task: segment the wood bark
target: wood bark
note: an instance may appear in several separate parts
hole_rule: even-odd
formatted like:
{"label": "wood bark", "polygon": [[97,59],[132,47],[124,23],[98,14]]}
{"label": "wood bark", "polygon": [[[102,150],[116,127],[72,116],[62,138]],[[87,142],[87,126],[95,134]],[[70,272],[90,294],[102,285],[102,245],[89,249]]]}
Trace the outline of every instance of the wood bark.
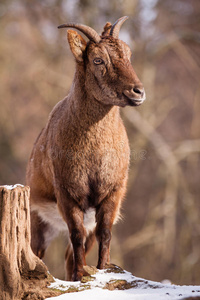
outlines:
{"label": "wood bark", "polygon": [[30,190],[28,186],[14,185],[16,186],[1,186],[0,189],[0,299],[4,300],[31,299],[45,299],[45,297],[53,296],[47,286],[52,280],[52,278],[43,262],[37,257],[33,253],[30,246],[31,235],[30,232],[30,220],[29,197]]}

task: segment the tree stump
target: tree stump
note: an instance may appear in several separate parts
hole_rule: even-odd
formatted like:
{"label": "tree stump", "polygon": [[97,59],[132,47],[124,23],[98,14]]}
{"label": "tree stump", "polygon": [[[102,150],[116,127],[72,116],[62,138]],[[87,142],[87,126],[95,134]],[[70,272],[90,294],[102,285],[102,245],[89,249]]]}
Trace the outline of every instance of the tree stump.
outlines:
{"label": "tree stump", "polygon": [[30,245],[31,236],[30,231],[30,219],[29,198],[30,190],[28,186],[14,185],[16,186],[0,186],[0,299],[4,300],[29,299],[45,299],[45,297],[56,296],[47,287],[53,279],[49,273],[47,268],[41,260],[33,254]]}

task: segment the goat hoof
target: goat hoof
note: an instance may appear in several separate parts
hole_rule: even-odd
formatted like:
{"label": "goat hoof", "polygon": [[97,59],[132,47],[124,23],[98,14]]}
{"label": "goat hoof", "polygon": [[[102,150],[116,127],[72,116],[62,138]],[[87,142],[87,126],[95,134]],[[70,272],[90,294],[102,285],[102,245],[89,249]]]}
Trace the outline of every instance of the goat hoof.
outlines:
{"label": "goat hoof", "polygon": [[83,275],[83,271],[77,271],[73,273],[72,277],[72,281],[81,281],[82,278],[84,274]]}
{"label": "goat hoof", "polygon": [[73,275],[72,276],[72,281],[81,281],[83,276],[87,276],[94,275],[97,271],[98,270],[94,267],[85,265],[86,266],[83,266],[82,270],[78,271],[74,271]]}
{"label": "goat hoof", "polygon": [[81,280],[83,276],[82,274],[74,274],[72,277],[72,281],[81,281]]}

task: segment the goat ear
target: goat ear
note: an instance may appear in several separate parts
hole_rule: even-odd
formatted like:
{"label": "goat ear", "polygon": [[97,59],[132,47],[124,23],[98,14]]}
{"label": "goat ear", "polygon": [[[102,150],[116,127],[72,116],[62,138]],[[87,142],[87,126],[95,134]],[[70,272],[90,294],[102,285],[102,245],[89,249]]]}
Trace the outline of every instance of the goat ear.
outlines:
{"label": "goat ear", "polygon": [[101,35],[104,36],[109,36],[112,25],[110,22],[107,22],[105,26],[104,25],[104,29]]}
{"label": "goat ear", "polygon": [[82,36],[77,33],[76,31],[72,30],[68,30],[67,33],[68,40],[70,47],[71,50],[74,56],[78,62],[82,62],[83,60],[83,53],[86,48],[87,43]]}

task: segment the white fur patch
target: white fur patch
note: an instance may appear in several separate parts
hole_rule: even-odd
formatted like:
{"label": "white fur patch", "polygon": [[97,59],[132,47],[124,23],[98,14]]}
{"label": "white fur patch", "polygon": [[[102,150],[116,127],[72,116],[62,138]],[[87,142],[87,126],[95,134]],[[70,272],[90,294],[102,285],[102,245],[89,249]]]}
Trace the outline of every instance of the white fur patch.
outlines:
{"label": "white fur patch", "polygon": [[61,215],[58,210],[57,205],[56,203],[40,203],[40,205],[36,204],[31,205],[31,211],[37,211],[38,214],[44,222],[48,223],[53,227],[59,231],[64,231],[68,230],[68,227],[66,223],[63,219]]}
{"label": "white fur patch", "polygon": [[[31,211],[36,211],[43,221],[51,225],[57,231],[64,231],[68,230],[68,227],[66,223],[63,219],[61,215],[58,210],[57,205],[56,203],[40,203],[40,205],[38,204],[32,204],[31,207]],[[96,212],[94,208],[89,208],[84,215],[84,224],[87,234],[95,229],[96,223],[95,214]]]}
{"label": "white fur patch", "polygon": [[93,208],[89,208],[84,215],[84,224],[87,234],[91,231],[93,231],[95,229],[96,225],[96,216],[95,218],[96,210]]}

